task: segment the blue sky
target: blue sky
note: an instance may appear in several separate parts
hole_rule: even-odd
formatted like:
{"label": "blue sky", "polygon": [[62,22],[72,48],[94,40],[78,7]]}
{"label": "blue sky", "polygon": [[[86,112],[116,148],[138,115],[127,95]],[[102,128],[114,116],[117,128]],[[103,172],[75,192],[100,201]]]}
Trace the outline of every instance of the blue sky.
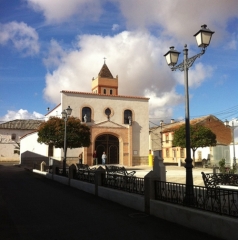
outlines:
{"label": "blue sky", "polygon": [[183,72],[172,72],[167,65],[163,55],[168,51],[171,45],[182,53],[178,62],[182,62],[182,55],[184,44],[188,45],[190,57],[200,52],[193,35],[198,31],[203,24],[207,24],[208,28],[215,32],[205,54],[197,60],[189,71],[190,115],[191,119],[197,117],[212,114],[222,120],[231,120],[238,117],[238,0],[221,0],[169,0],[165,1],[159,0],[73,0],[69,1],[61,0],[0,0],[0,120],[5,121],[22,118],[42,118],[48,107],[52,108],[60,102],[60,90],[70,90],[91,92],[91,79],[96,77],[102,66],[105,56],[106,62],[114,77],[119,75],[119,95],[143,96],[150,97],[150,122],[157,124],[162,120],[169,122],[171,118],[178,120],[184,119],[184,95]]}

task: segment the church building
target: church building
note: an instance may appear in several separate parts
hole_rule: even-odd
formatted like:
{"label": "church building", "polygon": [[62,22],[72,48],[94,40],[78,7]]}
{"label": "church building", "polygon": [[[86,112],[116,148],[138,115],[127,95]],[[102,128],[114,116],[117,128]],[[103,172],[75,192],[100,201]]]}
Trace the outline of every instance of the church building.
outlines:
{"label": "church building", "polygon": [[[106,64],[104,63],[97,77],[92,79],[92,92],[82,92],[63,90],[61,92],[61,103],[46,114],[46,122],[52,116],[62,117],[61,112],[70,106],[72,110],[71,116],[77,117],[91,129],[91,144],[88,148],[67,149],[67,164],[78,163],[78,155],[83,154],[83,164],[93,165],[93,154],[96,150],[97,158],[97,165],[102,163],[101,157],[104,151],[107,156],[106,164],[118,164],[126,166],[144,165],[148,165],[149,137],[149,98],[133,96],[123,96],[118,94],[118,90],[119,80],[117,75],[115,79]],[[37,143],[37,132],[24,136],[21,140],[21,162],[25,161],[29,162],[29,158],[34,155],[40,161],[49,157],[61,161],[64,155],[63,150],[42,144]]]}

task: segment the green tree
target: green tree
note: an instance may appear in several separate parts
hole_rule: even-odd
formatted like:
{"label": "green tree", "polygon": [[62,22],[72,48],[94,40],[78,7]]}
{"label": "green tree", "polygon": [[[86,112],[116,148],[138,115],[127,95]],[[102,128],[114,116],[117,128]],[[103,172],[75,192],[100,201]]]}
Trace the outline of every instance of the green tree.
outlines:
{"label": "green tree", "polygon": [[[216,135],[208,128],[201,125],[190,125],[190,146],[193,152],[193,164],[195,164],[194,159],[195,161],[195,153],[197,149],[197,148],[202,147],[212,146],[216,146],[217,141],[216,140]],[[174,132],[173,146],[178,146],[184,148],[186,148],[186,129],[185,125],[182,125],[181,127]]]}
{"label": "green tree", "polygon": [[[55,146],[55,148],[64,148],[64,141],[65,123],[64,119],[56,117],[51,117],[48,121],[44,122],[39,126],[38,131],[38,138],[37,140],[39,143],[43,143],[47,145],[51,144]],[[67,152],[67,148],[73,148],[86,147],[90,146],[90,128],[84,124],[81,124],[81,123],[80,119],[73,117],[69,117],[66,124],[67,128],[66,141],[66,149],[63,150]]]}

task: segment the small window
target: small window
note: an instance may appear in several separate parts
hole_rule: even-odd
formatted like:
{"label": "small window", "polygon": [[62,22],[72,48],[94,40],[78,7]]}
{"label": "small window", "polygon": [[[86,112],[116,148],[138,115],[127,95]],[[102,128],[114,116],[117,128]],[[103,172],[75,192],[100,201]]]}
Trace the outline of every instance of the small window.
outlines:
{"label": "small window", "polygon": [[169,143],[169,135],[166,135],[166,143]]}
{"label": "small window", "polygon": [[104,88],[103,93],[106,94],[106,89],[105,90]]}
{"label": "small window", "polygon": [[111,115],[111,111],[110,108],[108,108],[105,110],[105,114],[109,117]]}
{"label": "small window", "polygon": [[113,90],[110,90],[110,95],[112,95],[113,94]]}
{"label": "small window", "polygon": [[15,141],[16,139],[16,134],[12,134],[11,136],[11,140]]}
{"label": "small window", "polygon": [[124,124],[130,124],[130,123],[132,119],[132,111],[130,110],[125,110],[124,113]]}
{"label": "small window", "polygon": [[91,122],[91,108],[87,107],[84,107],[82,110],[82,122]]}

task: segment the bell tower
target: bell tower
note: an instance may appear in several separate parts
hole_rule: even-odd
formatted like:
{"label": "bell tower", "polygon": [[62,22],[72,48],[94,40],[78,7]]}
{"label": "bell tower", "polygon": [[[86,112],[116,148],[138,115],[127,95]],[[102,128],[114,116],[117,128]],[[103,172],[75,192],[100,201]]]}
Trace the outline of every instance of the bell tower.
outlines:
{"label": "bell tower", "polygon": [[92,82],[92,92],[97,94],[106,95],[118,95],[118,76],[115,77],[117,78],[113,78],[113,76],[110,71],[105,62],[104,63],[99,73],[97,78],[94,79],[93,77]]}

